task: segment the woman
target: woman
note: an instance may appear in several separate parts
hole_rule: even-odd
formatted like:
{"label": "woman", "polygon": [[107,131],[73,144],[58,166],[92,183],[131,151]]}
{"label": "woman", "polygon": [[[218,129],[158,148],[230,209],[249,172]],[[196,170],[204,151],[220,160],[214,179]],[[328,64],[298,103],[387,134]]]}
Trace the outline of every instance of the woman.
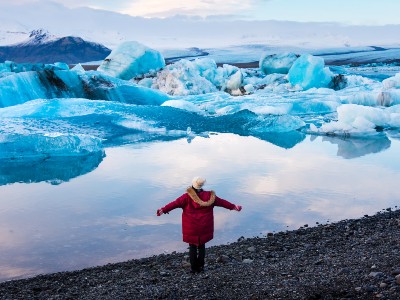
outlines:
{"label": "woman", "polygon": [[198,272],[202,272],[204,269],[205,247],[205,243],[213,239],[214,229],[214,219],[213,210],[214,206],[218,206],[232,210],[241,211],[242,207],[229,202],[216,196],[214,191],[204,191],[202,188],[206,181],[206,180],[200,177],[195,177],[192,181],[192,186],[187,189],[185,193],[174,201],[157,210],[157,215],[159,216],[165,213],[168,213],[174,209],[179,208],[183,208],[182,217],[182,225],[183,241],[189,243],[189,254],[192,273]]}

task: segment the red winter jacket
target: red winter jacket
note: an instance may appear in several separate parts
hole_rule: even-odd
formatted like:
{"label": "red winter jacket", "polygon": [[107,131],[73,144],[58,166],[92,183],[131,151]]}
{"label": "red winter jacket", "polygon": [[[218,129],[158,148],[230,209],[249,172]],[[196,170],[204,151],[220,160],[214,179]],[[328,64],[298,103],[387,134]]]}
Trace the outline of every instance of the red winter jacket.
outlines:
{"label": "red winter jacket", "polygon": [[213,210],[214,206],[218,206],[233,210],[235,205],[227,201],[216,196],[213,191],[202,191],[197,194],[194,189],[190,187],[187,192],[172,202],[162,208],[163,212],[167,213],[174,209],[179,208],[183,208],[182,217],[182,225],[183,241],[189,243],[189,244],[200,245],[204,244],[213,239],[214,227],[214,219]]}

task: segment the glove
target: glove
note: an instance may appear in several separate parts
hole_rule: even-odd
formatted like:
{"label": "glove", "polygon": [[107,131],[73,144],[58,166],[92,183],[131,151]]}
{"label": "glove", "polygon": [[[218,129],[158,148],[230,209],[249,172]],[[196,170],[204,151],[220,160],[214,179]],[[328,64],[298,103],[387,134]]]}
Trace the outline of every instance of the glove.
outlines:
{"label": "glove", "polygon": [[242,206],[237,205],[236,204],[234,209],[237,211],[241,211],[242,210]]}
{"label": "glove", "polygon": [[161,208],[157,210],[157,216],[160,216],[164,213],[162,209]]}

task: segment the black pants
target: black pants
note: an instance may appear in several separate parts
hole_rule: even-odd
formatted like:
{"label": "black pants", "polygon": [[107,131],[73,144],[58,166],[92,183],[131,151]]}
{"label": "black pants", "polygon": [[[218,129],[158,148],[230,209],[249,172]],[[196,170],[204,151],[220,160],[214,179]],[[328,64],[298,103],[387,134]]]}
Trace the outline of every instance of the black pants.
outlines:
{"label": "black pants", "polygon": [[200,272],[204,270],[205,256],[205,244],[197,246],[193,244],[189,244],[189,253],[191,268],[192,272]]}

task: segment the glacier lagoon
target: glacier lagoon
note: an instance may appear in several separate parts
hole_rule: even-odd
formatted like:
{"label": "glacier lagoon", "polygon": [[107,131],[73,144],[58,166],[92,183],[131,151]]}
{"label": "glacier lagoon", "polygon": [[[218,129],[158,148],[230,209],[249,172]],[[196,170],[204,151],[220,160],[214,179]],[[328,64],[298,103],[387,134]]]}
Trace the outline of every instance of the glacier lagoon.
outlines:
{"label": "glacier lagoon", "polygon": [[[93,72],[75,71],[47,71],[39,76],[33,72],[6,74],[3,80],[3,106],[0,110],[0,239],[0,280],[25,277],[48,272],[70,270],[166,252],[185,250],[185,244],[181,242],[180,211],[160,218],[155,216],[156,209],[179,196],[183,192],[193,176],[200,175],[208,179],[208,188],[215,189],[219,196],[243,205],[244,210],[239,214],[216,209],[216,235],[210,245],[233,242],[240,236],[248,237],[320,223],[358,217],[397,205],[400,193],[395,187],[400,178],[399,151],[399,106],[400,100],[398,66],[368,67],[362,69],[342,67],[330,68],[347,76],[347,87],[337,91],[326,88],[299,90],[289,85],[283,75],[270,75],[262,77],[251,70],[239,77],[237,69],[225,67],[222,71],[261,88],[250,94],[236,97],[221,91],[186,95],[186,90],[205,80],[193,81],[193,85],[178,86],[184,93],[169,96],[155,90]],[[27,82],[31,85],[12,103],[12,95]],[[65,83],[54,86],[48,80]],[[227,86],[236,86],[229,79]],[[36,99],[47,96],[54,99]]]}
{"label": "glacier lagoon", "polygon": [[254,137],[225,133],[191,139],[181,138],[169,141],[156,141],[105,148],[105,156],[95,154],[88,157],[55,158],[33,163],[13,164],[1,167],[0,238],[0,280],[25,277],[43,273],[76,269],[174,251],[186,251],[186,244],[181,241],[181,216],[178,210],[161,217],[155,215],[156,209],[182,194],[194,174],[201,174],[208,179],[207,188],[216,190],[219,196],[243,205],[244,209],[240,214],[215,208],[216,233],[211,245],[233,242],[240,237],[263,236],[269,232],[296,229],[303,225],[316,226],[316,222],[324,223],[376,213],[380,209],[397,206],[400,192],[396,187],[400,179],[399,140],[389,138],[389,144],[378,141],[355,141],[332,137],[308,136],[294,147],[287,149]]}

